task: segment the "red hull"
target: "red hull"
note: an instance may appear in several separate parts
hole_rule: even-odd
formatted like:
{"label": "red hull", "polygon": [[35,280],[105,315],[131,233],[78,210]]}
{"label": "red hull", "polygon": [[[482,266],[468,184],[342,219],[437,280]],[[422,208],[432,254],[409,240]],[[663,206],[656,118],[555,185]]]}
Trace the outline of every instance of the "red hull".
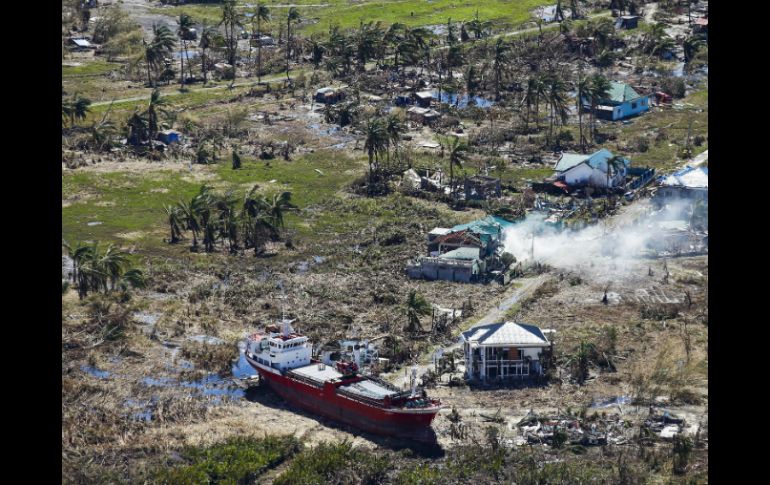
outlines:
{"label": "red hull", "polygon": [[254,366],[262,378],[277,394],[290,403],[306,410],[372,433],[428,441],[435,440],[435,434],[430,425],[438,411],[419,414],[413,413],[394,412],[386,408],[380,408],[337,394],[334,390],[327,387],[318,388],[283,375],[278,375]]}

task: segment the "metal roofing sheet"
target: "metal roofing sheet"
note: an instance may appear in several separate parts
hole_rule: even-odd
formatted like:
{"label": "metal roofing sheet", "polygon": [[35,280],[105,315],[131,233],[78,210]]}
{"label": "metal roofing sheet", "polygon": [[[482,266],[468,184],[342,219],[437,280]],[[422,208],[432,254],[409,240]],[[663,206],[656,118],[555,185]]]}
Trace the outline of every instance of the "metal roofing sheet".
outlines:
{"label": "metal roofing sheet", "polygon": [[469,342],[475,342],[481,345],[501,345],[522,346],[526,345],[541,346],[549,345],[548,341],[539,328],[533,325],[504,322],[474,327],[462,334],[463,338]]}

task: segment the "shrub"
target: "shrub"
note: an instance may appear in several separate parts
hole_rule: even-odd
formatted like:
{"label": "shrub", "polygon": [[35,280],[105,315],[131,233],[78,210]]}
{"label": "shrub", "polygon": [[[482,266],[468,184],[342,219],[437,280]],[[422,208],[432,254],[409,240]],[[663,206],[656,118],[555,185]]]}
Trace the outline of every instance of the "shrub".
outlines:
{"label": "shrub", "polygon": [[331,483],[346,483],[375,484],[381,482],[393,464],[387,458],[378,456],[366,450],[354,449],[351,443],[346,441],[338,444],[321,443],[314,448],[303,451],[293,460],[287,470],[273,481],[275,485],[305,485]]}
{"label": "shrub", "polygon": [[297,451],[299,444],[294,437],[271,437],[260,439],[245,437],[233,438],[207,448],[187,448],[183,454],[190,464],[159,471],[157,477],[160,483],[252,483],[265,470],[278,464]]}
{"label": "shrub", "polygon": [[649,141],[646,137],[642,136],[635,138],[634,142],[636,150],[637,151],[642,153],[648,151],[649,147]]}

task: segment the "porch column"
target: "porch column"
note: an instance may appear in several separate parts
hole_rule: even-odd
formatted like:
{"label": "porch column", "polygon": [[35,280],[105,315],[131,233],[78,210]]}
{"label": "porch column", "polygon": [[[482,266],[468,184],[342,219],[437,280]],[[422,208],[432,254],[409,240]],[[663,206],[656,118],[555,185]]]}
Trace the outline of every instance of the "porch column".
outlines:
{"label": "porch column", "polygon": [[480,371],[480,377],[482,381],[487,379],[486,378],[486,355],[487,351],[486,347],[481,347],[482,352],[482,367]]}

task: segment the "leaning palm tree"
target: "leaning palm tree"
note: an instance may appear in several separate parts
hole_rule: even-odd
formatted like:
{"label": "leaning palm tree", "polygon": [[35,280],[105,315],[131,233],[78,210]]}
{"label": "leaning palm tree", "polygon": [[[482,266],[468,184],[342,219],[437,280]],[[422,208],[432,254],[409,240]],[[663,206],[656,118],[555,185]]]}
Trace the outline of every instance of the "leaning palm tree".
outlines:
{"label": "leaning palm tree", "polygon": [[[177,21],[178,26],[177,30],[177,34],[182,43],[184,56],[181,56],[180,77],[180,84],[184,87],[184,63],[186,57],[188,61],[188,70],[190,70],[189,65],[189,60],[187,48],[187,41],[194,26],[194,23],[192,19],[189,15],[182,13]],[[192,76],[191,71],[189,76]]]}
{"label": "leaning palm tree", "polygon": [[179,205],[174,205],[172,206],[164,206],[164,210],[166,214],[170,230],[170,235],[169,244],[175,244],[180,241],[183,230],[185,226],[185,215],[182,209]]}
{"label": "leaning palm tree", "polygon": [[194,209],[195,197],[189,202],[181,201],[176,205],[179,208],[180,216],[184,224],[185,229],[191,231],[193,236],[193,241],[191,249],[193,251],[198,251],[198,238],[201,228],[197,215]]}
{"label": "leaning palm tree", "polygon": [[287,81],[291,80],[289,76],[289,65],[291,50],[292,42],[291,31],[291,27],[292,23],[297,23],[301,21],[301,17],[296,7],[290,7],[287,16],[287,34],[286,57],[286,71]]}
{"label": "leaning palm tree", "polygon": [[270,22],[271,15],[269,8],[265,5],[258,2],[253,12],[252,22],[256,24],[257,50],[257,68],[258,84],[261,84],[262,58],[261,57],[262,45],[261,38],[262,34],[261,27],[261,22]]}

